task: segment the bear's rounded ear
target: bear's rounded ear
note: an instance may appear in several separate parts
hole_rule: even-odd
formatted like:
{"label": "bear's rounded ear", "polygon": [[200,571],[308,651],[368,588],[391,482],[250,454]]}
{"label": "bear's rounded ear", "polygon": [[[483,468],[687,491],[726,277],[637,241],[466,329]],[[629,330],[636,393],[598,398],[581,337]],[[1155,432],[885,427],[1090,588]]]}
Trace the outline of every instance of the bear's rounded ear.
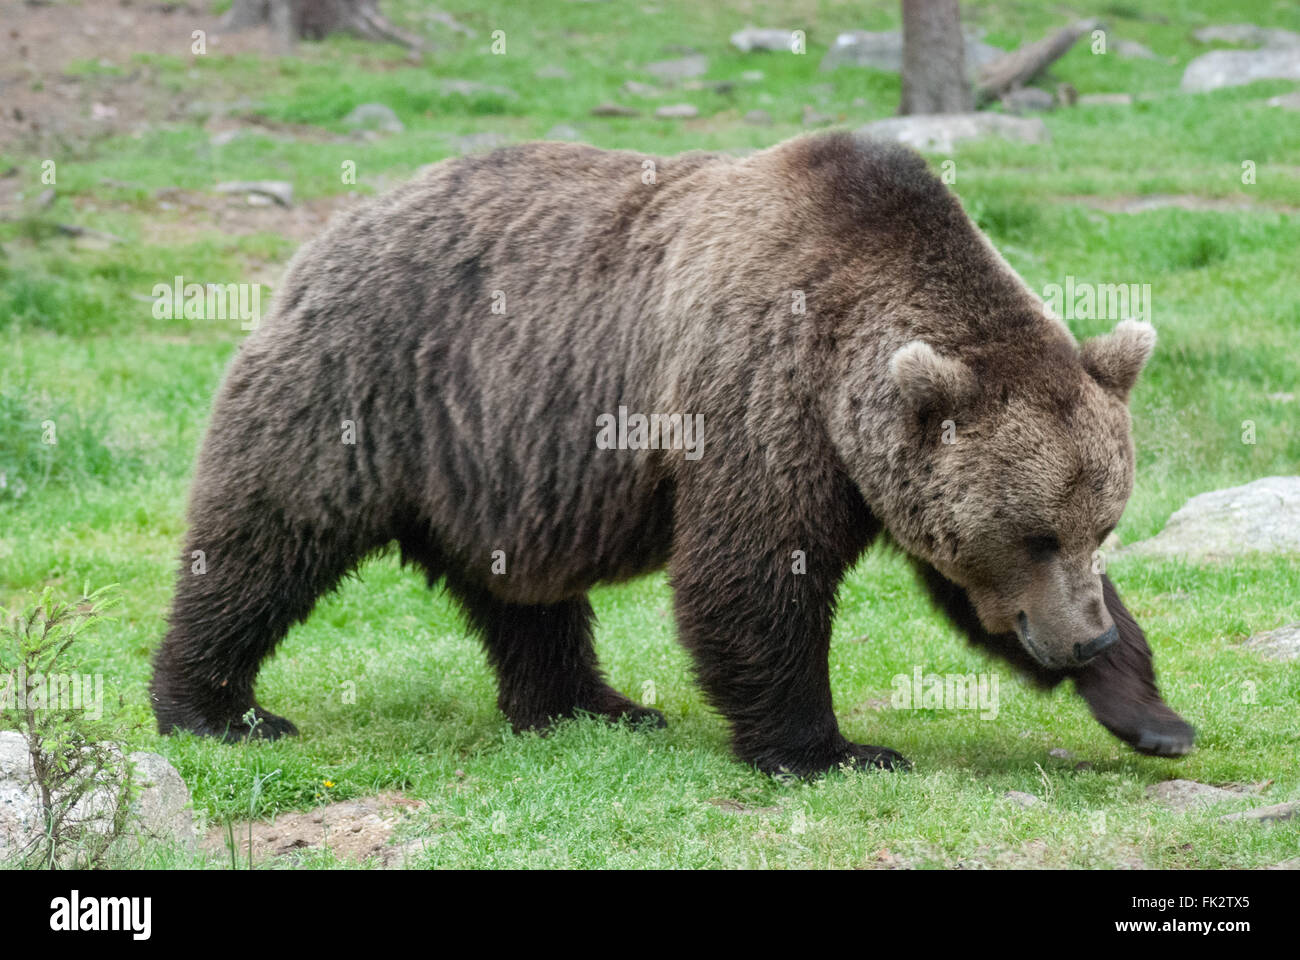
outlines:
{"label": "bear's rounded ear", "polygon": [[976,380],[971,370],[961,361],[940,356],[924,341],[912,341],[897,349],[889,361],[889,371],[905,403],[917,412],[940,408],[950,410],[961,408],[973,400],[977,391]]}
{"label": "bear's rounded ear", "polygon": [[1105,389],[1126,403],[1138,376],[1153,352],[1156,340],[1155,328],[1148,322],[1126,319],[1119,322],[1111,333],[1096,337],[1084,342],[1081,348],[1081,360],[1086,371]]}

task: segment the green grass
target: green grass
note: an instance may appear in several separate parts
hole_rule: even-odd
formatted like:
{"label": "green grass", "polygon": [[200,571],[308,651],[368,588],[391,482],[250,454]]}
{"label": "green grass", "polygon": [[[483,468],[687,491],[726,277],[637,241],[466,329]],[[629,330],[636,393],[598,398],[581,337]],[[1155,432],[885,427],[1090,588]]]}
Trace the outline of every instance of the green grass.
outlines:
{"label": "green grass", "polygon": [[[473,41],[440,32],[441,48],[416,66],[398,50],[337,38],[279,62],[239,56],[133,58],[192,112],[135,136],[81,143],[61,157],[54,206],[0,225],[0,322],[5,344],[0,389],[0,604],[48,583],[71,596],[84,584],[120,583],[121,620],[88,640],[82,656],[108,678],[109,712],[132,744],[164,753],[179,767],[208,822],[247,814],[253,776],[279,770],[257,800],[261,815],[398,789],[427,803],[403,831],[427,844],[417,863],[433,866],[914,866],[1257,867],[1295,856],[1300,824],[1220,824],[1212,812],[1172,814],[1143,799],[1147,785],[1175,776],[1215,783],[1271,781],[1267,803],[1300,796],[1300,667],[1267,663],[1238,647],[1246,635],[1300,619],[1300,567],[1292,556],[1216,565],[1119,558],[1110,570],[1151,637],[1166,698],[1199,729],[1198,751],[1178,762],[1141,758],[1105,734],[1067,688],[1043,697],[964,645],[923,601],[900,557],[870,554],[844,584],[830,662],[837,709],[846,736],[899,749],[917,765],[910,775],[844,774],[806,785],[769,780],[729,758],[723,722],[703,703],[675,637],[663,576],[594,591],[600,650],[615,686],[637,697],[651,681],[670,728],[648,733],[572,721],[548,737],[514,736],[497,710],[491,673],[450,603],[388,557],[370,562],[296,629],[261,673],[258,698],[300,725],[300,740],[235,748],[154,734],[146,694],[149,656],[164,630],[191,466],[215,386],[241,335],[236,323],[156,319],[142,297],[173,276],[228,281],[275,275],[296,245],[278,234],[225,234],[202,218],[164,243],[153,228],[188,216],[160,208],[153,191],[171,186],[202,193],[221,180],[289,178],[301,201],[382,189],[454,151],[455,136],[484,130],[523,140],[571,123],[593,144],[653,151],[758,149],[800,132],[805,103],[852,127],[893,113],[899,96],[898,77],[853,69],[821,74],[817,63],[840,29],[896,27],[897,5],[843,2],[594,4],[488,1],[452,13],[479,33]],[[1297,403],[1269,396],[1296,390],[1300,335],[1299,148],[1292,123],[1262,101],[1293,86],[1275,81],[1190,97],[1176,92],[1197,25],[1246,21],[1300,30],[1300,14],[1264,0],[1199,4],[1154,0],[1140,18],[1119,5],[1106,14],[1113,37],[1140,40],[1172,63],[1093,56],[1082,42],[1052,72],[1085,92],[1133,92],[1134,106],[1081,108],[1046,114],[1050,145],[962,144],[954,190],[1033,288],[1064,280],[1150,283],[1160,345],[1132,400],[1138,483],[1118,533],[1125,543],[1153,535],[1190,495],[1300,469]],[[986,721],[960,711],[876,709],[897,674],[997,671],[1000,712]],[[735,84],[636,100],[618,88],[677,43],[709,55],[707,81]],[[1061,14],[1045,5],[965,2],[965,20],[1008,48],[1060,25]],[[1079,200],[1154,193],[1252,199],[1254,211],[1105,213]],[[805,28],[808,55],[737,54],[726,38],[747,23]],[[406,123],[406,134],[369,141],[348,138],[340,121],[357,103],[386,102]],[[220,147],[203,127],[208,107],[247,98],[234,114],[262,126]],[[127,243],[87,250],[51,228],[68,221],[118,234]],[[34,196],[43,156],[0,155]],[[513,88],[519,96],[446,94],[448,77]],[[641,107],[640,119],[595,119],[587,111],[605,99]],[[682,101],[700,107],[698,121],[655,121],[653,106]],[[419,4],[405,0],[384,7],[419,29]],[[1030,792],[1046,802],[1027,810],[1002,799],[1007,789]],[[122,72],[82,60],[70,70],[83,79]],[[775,118],[770,128],[742,124],[744,112],[762,108]],[[507,55],[486,53],[492,29],[507,31]],[[1074,321],[1079,337],[1101,333],[1112,321]],[[535,79],[544,64],[564,65],[571,79]],[[150,863],[203,863],[163,850]],[[42,423],[54,421],[59,444],[42,443]],[[339,177],[346,160],[357,164],[355,187]],[[1244,420],[1254,421],[1257,443],[1240,442]],[[1256,183],[1240,182],[1245,160],[1256,163]],[[327,853],[304,862],[336,866]]]}

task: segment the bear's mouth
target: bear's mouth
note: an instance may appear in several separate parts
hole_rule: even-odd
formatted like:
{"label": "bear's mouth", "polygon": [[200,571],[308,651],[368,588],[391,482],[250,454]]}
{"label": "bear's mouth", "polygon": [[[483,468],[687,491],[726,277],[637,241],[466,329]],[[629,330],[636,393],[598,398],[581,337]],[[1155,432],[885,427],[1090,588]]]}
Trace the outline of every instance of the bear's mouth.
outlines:
{"label": "bear's mouth", "polygon": [[1017,614],[1017,631],[1022,644],[1031,655],[1041,664],[1049,667],[1053,665],[1050,659],[1035,644],[1031,635],[1026,614],[1022,611]]}

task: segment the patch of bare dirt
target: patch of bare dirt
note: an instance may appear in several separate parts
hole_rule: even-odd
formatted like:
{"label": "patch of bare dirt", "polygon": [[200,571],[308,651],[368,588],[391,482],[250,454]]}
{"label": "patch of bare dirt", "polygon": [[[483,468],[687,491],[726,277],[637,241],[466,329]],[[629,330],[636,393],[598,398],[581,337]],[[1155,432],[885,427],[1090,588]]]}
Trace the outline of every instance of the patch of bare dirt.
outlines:
{"label": "patch of bare dirt", "polygon": [[[393,792],[359,800],[335,803],[306,812],[281,814],[272,821],[253,821],[252,826],[252,856],[255,865],[282,858],[288,858],[315,849],[329,849],[337,859],[362,864],[372,860],[385,869],[401,869],[412,854],[418,852],[418,844],[392,844],[393,833],[406,817],[423,806],[422,802]],[[201,842],[202,849],[215,857],[229,859],[230,855],[225,826],[213,826]],[[234,825],[239,861],[246,864],[249,856],[249,822],[241,822]]]}
{"label": "patch of bare dirt", "polygon": [[[153,208],[141,219],[142,241],[149,244],[164,245],[189,243],[205,232],[217,232],[231,237],[259,233],[277,233],[300,243],[319,236],[335,213],[353,208],[368,198],[357,194],[342,194],[297,201],[289,208],[276,204],[252,205],[244,195],[207,194],[175,188],[157,191],[153,199]],[[87,204],[96,202],[86,197]]]}
{"label": "patch of bare dirt", "polygon": [[[100,136],[128,134],[184,116],[190,105],[156,83],[153,69],[133,62],[135,54],[165,54],[195,59],[193,31],[203,31],[207,57],[252,52],[268,54],[273,50],[269,31],[264,28],[225,34],[218,29],[218,18],[208,13],[209,4],[152,0],[66,0],[34,4],[21,0],[0,0],[0,148],[37,152],[60,149]],[[89,63],[96,68],[89,72],[76,67]]]}

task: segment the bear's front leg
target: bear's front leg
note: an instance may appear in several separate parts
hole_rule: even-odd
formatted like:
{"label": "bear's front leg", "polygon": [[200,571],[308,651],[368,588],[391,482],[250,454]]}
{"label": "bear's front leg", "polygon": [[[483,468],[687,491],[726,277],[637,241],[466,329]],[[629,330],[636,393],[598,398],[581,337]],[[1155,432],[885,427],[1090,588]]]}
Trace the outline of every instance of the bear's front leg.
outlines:
{"label": "bear's front leg", "polygon": [[1118,641],[1084,667],[1073,671],[1048,669],[1040,665],[1026,652],[1013,633],[993,635],[984,630],[964,590],[941,575],[929,564],[913,561],[920,580],[938,608],[977,645],[1006,659],[1040,687],[1050,689],[1069,676],[1095,718],[1111,733],[1142,753],[1175,757],[1191,750],[1195,731],[1164,702],[1156,685],[1152,654],[1142,630],[1122,602],[1110,579],[1102,574],[1103,599],[1118,632]]}
{"label": "bear's front leg", "polygon": [[1076,691],[1085,699],[1093,715],[1106,729],[1141,753],[1160,756],[1182,756],[1191,750],[1194,740],[1194,729],[1164,702],[1157,687],[1151,651],[1141,628],[1123,604],[1109,578],[1102,575],[1104,602],[1118,630],[1118,642],[1074,674]]}
{"label": "bear's front leg", "polygon": [[770,503],[758,516],[754,511],[766,498],[753,481],[735,486],[730,494],[701,498],[679,497],[670,572],[680,639],[694,657],[696,675],[710,701],[730,723],[733,751],[765,772],[811,777],[845,764],[892,769],[910,766],[898,752],[885,747],[852,743],[841,735],[832,707],[828,660],[835,591],[843,574],[870,540],[873,522],[855,494],[820,497],[807,487],[800,505]]}

